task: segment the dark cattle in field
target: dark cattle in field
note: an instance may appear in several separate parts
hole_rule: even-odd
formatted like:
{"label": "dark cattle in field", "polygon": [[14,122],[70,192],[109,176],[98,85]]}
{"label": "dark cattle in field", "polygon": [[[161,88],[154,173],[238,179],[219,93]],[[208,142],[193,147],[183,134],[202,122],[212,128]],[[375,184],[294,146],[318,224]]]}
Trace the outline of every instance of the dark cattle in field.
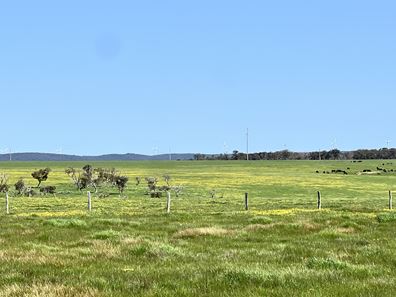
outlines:
{"label": "dark cattle in field", "polygon": [[318,169],[316,172],[317,173],[319,173]]}
{"label": "dark cattle in field", "polygon": [[349,166],[347,169],[348,170],[350,170]]}
{"label": "dark cattle in field", "polygon": [[373,172],[369,169],[364,169],[363,172]]}

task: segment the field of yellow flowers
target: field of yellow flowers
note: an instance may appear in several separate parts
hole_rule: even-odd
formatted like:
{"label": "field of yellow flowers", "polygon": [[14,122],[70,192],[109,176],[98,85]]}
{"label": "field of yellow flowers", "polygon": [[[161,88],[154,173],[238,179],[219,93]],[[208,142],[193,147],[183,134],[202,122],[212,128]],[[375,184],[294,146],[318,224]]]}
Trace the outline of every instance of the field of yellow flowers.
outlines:
{"label": "field of yellow flowers", "polygon": [[[0,296],[261,296],[393,296],[396,291],[396,213],[388,208],[388,192],[396,187],[396,161],[369,160],[358,163],[349,161],[233,161],[111,162],[91,163],[95,167],[115,168],[129,179],[128,187],[122,196],[112,187],[103,187],[95,194],[93,189],[77,190],[65,172],[66,167],[82,168],[86,163],[72,162],[0,162],[0,172],[8,175],[10,214],[0,211]],[[31,176],[32,171],[46,167],[53,169],[44,185],[56,185],[57,195],[22,197],[15,194],[13,184],[22,177],[27,185],[34,187],[38,184]],[[183,187],[183,191],[178,197],[171,192],[171,213],[166,213],[166,197],[149,198],[144,177],[158,177],[160,186],[164,184],[163,175],[169,175],[171,185]],[[92,191],[92,212],[87,211],[87,190]],[[322,193],[322,210],[316,209],[317,190]],[[244,196],[247,191],[249,199],[249,210],[244,210]],[[0,205],[5,205],[5,194],[0,194]],[[338,169],[345,170],[348,174],[331,173]],[[378,171],[377,167],[386,168],[388,172]],[[136,177],[141,177],[141,183],[137,186]]]}

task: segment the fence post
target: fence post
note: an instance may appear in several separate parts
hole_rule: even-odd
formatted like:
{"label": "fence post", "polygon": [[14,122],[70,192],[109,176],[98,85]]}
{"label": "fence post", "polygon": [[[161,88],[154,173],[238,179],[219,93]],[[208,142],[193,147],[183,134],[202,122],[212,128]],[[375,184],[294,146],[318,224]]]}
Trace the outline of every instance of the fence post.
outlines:
{"label": "fence post", "polygon": [[88,198],[88,211],[91,211],[92,208],[91,203],[91,192],[89,191],[87,192]]}
{"label": "fence post", "polygon": [[171,209],[171,196],[169,191],[167,191],[167,203],[166,210],[167,208],[167,213],[170,213]]}
{"label": "fence post", "polygon": [[9,199],[8,192],[5,193],[6,199],[6,214],[9,214]]}
{"label": "fence post", "polygon": [[321,193],[319,190],[317,193],[317,208],[320,209],[321,209]]}
{"label": "fence post", "polygon": [[392,210],[392,192],[390,189],[389,194],[389,210]]}
{"label": "fence post", "polygon": [[248,194],[246,191],[245,196],[245,210],[248,210]]}

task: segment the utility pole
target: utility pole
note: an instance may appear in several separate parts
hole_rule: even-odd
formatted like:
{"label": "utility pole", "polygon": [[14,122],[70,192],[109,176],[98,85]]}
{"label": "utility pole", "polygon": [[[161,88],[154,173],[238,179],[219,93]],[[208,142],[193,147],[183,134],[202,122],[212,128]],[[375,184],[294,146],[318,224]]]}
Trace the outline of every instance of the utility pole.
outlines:
{"label": "utility pole", "polygon": [[247,127],[246,134],[246,156],[248,162],[249,159],[249,130]]}

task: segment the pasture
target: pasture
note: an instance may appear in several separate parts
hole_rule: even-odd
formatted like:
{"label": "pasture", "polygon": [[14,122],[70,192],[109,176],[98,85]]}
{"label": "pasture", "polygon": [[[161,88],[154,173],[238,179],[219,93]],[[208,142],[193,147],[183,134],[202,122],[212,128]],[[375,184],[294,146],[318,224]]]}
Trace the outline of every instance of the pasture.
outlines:
{"label": "pasture", "polygon": [[[393,296],[396,291],[396,212],[388,210],[388,191],[396,188],[396,161],[369,160],[359,163],[346,161],[215,161],[91,162],[96,167],[114,167],[130,179],[123,198],[114,190],[106,189],[107,196],[92,193],[92,211],[88,213],[86,191],[78,192],[64,171],[69,165],[79,169],[87,162],[0,162],[0,173],[8,174],[10,186],[23,176],[26,183],[35,186],[37,182],[29,176],[35,169],[50,167],[52,171],[44,185],[56,185],[57,196],[19,197],[10,193],[10,215],[5,214],[3,193],[0,200],[0,296],[241,296]],[[146,184],[135,185],[135,177],[156,176],[161,180],[162,175],[171,175],[171,185],[183,186],[184,190],[179,197],[172,195],[170,215],[165,212],[166,198],[151,198],[146,194]],[[316,210],[316,193],[319,189],[322,194],[322,210]],[[249,192],[249,211],[244,210],[244,192]],[[325,173],[338,169],[346,170],[348,174]],[[376,167],[386,168],[388,172],[377,172]],[[366,169],[371,170],[370,174],[362,173]]]}

